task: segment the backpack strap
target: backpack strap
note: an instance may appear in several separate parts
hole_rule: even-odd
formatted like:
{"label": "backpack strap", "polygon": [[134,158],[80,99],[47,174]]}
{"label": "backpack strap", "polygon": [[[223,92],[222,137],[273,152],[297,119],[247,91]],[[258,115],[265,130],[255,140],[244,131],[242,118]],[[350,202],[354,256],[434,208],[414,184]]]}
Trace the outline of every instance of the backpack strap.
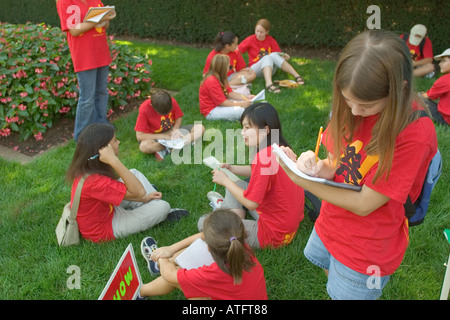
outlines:
{"label": "backpack strap", "polygon": [[82,178],[80,178],[74,197],[71,209],[71,213],[69,218],[72,220],[75,220],[77,215],[79,204],[80,203],[81,191],[84,183],[86,179],[89,175],[88,173],[85,173]]}

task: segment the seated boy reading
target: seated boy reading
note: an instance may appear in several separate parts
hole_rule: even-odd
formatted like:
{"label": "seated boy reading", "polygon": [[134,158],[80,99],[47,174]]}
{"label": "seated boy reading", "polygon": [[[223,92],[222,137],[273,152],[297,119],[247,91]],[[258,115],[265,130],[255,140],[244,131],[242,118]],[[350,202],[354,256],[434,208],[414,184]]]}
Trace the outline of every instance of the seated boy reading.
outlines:
{"label": "seated boy reading", "polygon": [[185,144],[190,143],[201,137],[206,129],[200,124],[192,125],[181,127],[183,114],[176,100],[168,93],[164,91],[158,91],[151,95],[151,98],[143,102],[139,109],[139,114],[135,125],[136,137],[139,142],[139,147],[141,152],[150,154],[154,153],[157,161],[163,161],[165,156],[170,153],[170,149],[159,142],[159,140],[169,140],[182,139]]}

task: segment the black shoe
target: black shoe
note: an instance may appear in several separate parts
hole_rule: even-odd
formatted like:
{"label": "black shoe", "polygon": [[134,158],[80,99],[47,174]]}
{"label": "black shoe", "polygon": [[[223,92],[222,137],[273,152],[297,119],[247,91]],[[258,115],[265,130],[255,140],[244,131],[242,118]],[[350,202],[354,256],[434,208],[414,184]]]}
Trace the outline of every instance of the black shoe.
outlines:
{"label": "black shoe", "polygon": [[172,209],[171,209],[166,219],[166,221],[170,221],[168,222],[174,221],[178,221],[183,218],[189,216],[189,211],[188,211],[184,209],[174,208]]}

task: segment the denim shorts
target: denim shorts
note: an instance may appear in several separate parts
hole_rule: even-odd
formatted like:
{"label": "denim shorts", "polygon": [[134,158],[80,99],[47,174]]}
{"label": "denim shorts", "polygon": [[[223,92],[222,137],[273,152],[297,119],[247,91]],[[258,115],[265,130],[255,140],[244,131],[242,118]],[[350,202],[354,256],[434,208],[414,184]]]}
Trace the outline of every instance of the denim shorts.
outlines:
{"label": "denim shorts", "polygon": [[328,271],[327,291],[330,297],[334,300],[376,300],[381,296],[382,290],[387,283],[390,276],[376,277],[372,275],[363,274],[355,271],[347,267],[334,258],[328,251],[314,229],[313,229],[307,244],[304,250],[304,254],[308,260],[319,267]]}

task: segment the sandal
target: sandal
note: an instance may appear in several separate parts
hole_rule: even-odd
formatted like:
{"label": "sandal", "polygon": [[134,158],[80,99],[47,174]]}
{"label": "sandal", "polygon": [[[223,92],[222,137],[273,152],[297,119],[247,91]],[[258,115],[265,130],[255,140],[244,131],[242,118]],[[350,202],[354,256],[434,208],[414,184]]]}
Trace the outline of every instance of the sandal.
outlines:
{"label": "sandal", "polygon": [[271,84],[265,88],[268,90],[268,92],[275,93],[279,93],[282,91],[279,88],[272,83],[273,84]]}
{"label": "sandal", "polygon": [[302,85],[306,84],[305,83],[304,79],[300,76],[296,76],[298,77],[295,77],[295,82],[296,80],[297,84]]}

